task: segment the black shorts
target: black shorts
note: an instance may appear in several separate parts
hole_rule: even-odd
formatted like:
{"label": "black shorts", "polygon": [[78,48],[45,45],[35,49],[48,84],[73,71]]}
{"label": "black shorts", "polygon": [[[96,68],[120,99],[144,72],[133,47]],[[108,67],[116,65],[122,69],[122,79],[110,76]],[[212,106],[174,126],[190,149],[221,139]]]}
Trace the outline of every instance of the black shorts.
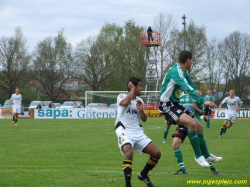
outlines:
{"label": "black shorts", "polygon": [[174,132],[172,136],[173,138],[176,137],[177,137],[182,140],[183,143],[185,139],[188,134],[188,128],[185,126],[181,126],[177,125],[179,126],[177,127],[175,132]]}
{"label": "black shorts", "polygon": [[204,109],[204,115],[206,115],[211,116],[212,114],[212,110],[210,106],[206,106]]}
{"label": "black shorts", "polygon": [[170,102],[160,102],[158,109],[160,111],[161,115],[164,115],[167,123],[170,124],[176,124],[176,123],[182,114],[185,113],[193,118],[195,118],[194,117],[193,113],[188,110],[184,107],[178,102],[174,102],[168,101]]}

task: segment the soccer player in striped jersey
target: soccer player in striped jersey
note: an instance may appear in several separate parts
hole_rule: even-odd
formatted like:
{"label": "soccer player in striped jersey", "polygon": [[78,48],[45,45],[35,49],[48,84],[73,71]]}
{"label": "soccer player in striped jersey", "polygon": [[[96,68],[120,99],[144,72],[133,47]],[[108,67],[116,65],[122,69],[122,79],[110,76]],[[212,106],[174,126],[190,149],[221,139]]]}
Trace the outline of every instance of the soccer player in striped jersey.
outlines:
{"label": "soccer player in striped jersey", "polygon": [[162,83],[161,89],[159,110],[169,124],[174,124],[188,127],[188,136],[193,149],[195,154],[195,161],[200,165],[204,167],[209,167],[209,162],[219,161],[223,159],[221,157],[217,157],[211,154],[206,158],[202,154],[200,147],[203,147],[208,153],[206,142],[204,138],[203,131],[203,127],[190,111],[186,110],[180,103],[180,98],[179,89],[181,88],[185,90],[189,95],[199,103],[203,103],[204,101],[203,97],[201,97],[201,92],[197,90],[195,83],[191,79],[187,71],[191,69],[193,62],[193,56],[191,52],[184,50],[179,55],[179,62],[170,68],[166,74]]}
{"label": "soccer player in striped jersey", "polygon": [[22,95],[20,94],[20,90],[17,86],[14,94],[12,94],[10,102],[10,106],[11,108],[13,102],[13,114],[12,125],[17,125],[18,118],[18,114],[22,113],[21,112],[22,102]]}
{"label": "soccer player in striped jersey", "polygon": [[240,109],[243,105],[243,103],[239,97],[237,96],[235,96],[235,92],[234,90],[230,90],[229,95],[228,97],[224,98],[220,105],[219,106],[218,113],[220,112],[221,108],[224,103],[227,103],[227,107],[226,112],[224,124],[221,126],[221,130],[220,133],[219,138],[222,138],[222,133],[226,134],[226,130],[232,126],[237,116],[237,112],[241,110]]}
{"label": "soccer player in striped jersey", "polygon": [[[204,107],[204,113],[203,118],[206,123],[206,128],[209,128],[210,126],[210,118],[212,114],[212,107],[205,105],[204,104],[205,109]],[[209,91],[208,89],[207,94],[204,98],[204,101],[210,101],[215,102],[215,99],[212,95],[212,93],[210,89]]]}

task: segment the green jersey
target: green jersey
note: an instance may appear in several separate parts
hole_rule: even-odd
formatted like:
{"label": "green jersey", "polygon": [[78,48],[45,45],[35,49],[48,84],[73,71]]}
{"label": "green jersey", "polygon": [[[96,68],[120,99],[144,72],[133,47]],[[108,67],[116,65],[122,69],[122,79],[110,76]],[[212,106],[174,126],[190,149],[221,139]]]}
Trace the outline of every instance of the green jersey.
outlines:
{"label": "green jersey", "polygon": [[196,92],[196,85],[195,85],[187,71],[183,71],[180,66],[179,64],[176,64],[170,68],[166,74],[162,83],[161,89],[160,100],[162,102],[166,102],[170,101],[175,102],[180,102],[180,93],[184,90],[193,98],[199,102],[203,103],[204,99]]}
{"label": "green jersey", "polygon": [[204,101],[211,101],[215,102],[215,100],[214,96],[210,95],[211,96],[207,95],[204,97]]}
{"label": "green jersey", "polygon": [[201,122],[201,118],[199,114],[197,112],[193,106],[193,103],[195,103],[199,109],[203,111],[203,104],[198,102],[194,99],[188,94],[182,94],[180,97],[180,103],[187,109],[194,114],[194,115],[199,122]]}

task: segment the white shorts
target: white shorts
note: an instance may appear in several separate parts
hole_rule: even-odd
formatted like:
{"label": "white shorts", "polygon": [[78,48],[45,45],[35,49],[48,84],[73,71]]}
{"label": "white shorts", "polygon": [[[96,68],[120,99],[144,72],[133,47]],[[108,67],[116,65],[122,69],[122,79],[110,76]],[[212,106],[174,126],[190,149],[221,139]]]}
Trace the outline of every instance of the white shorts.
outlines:
{"label": "white shorts", "polygon": [[122,149],[124,145],[130,143],[133,148],[133,149],[138,151],[141,153],[143,153],[143,151],[150,142],[152,142],[152,140],[145,135],[143,131],[143,128],[137,132],[129,132],[124,129],[122,128],[124,127],[119,127],[116,129],[116,133],[118,138],[118,145],[120,149],[121,154],[124,155],[123,151]]}
{"label": "white shorts", "polygon": [[237,116],[237,114],[230,114],[226,113],[225,115],[225,119],[230,121],[230,122],[234,123],[235,120]]}
{"label": "white shorts", "polygon": [[13,113],[17,113],[20,114],[21,112],[21,106],[13,106]]}

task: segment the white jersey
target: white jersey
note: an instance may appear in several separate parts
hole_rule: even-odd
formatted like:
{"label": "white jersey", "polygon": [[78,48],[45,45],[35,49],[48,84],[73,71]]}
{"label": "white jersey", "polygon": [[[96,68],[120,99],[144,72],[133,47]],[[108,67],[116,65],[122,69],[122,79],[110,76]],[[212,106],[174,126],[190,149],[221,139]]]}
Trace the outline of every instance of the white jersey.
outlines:
{"label": "white jersey", "polygon": [[229,95],[228,97],[224,98],[222,102],[221,102],[222,104],[227,103],[227,110],[228,114],[237,114],[237,109],[239,105],[239,104],[243,103],[239,97],[237,96],[233,96],[235,97],[231,99]]}
{"label": "white jersey", "polygon": [[137,109],[136,104],[139,99],[143,104],[143,100],[139,97],[137,97],[133,100],[131,100],[130,104],[126,107],[120,105],[120,103],[126,96],[127,98],[127,94],[119,94],[117,98],[118,113],[115,125],[119,122],[121,122],[125,128],[126,130],[131,131],[142,129],[140,125],[140,111]]}
{"label": "white jersey", "polygon": [[20,94],[16,95],[18,94],[12,94],[11,98],[12,102],[14,105],[14,107],[21,107],[22,95]]}

